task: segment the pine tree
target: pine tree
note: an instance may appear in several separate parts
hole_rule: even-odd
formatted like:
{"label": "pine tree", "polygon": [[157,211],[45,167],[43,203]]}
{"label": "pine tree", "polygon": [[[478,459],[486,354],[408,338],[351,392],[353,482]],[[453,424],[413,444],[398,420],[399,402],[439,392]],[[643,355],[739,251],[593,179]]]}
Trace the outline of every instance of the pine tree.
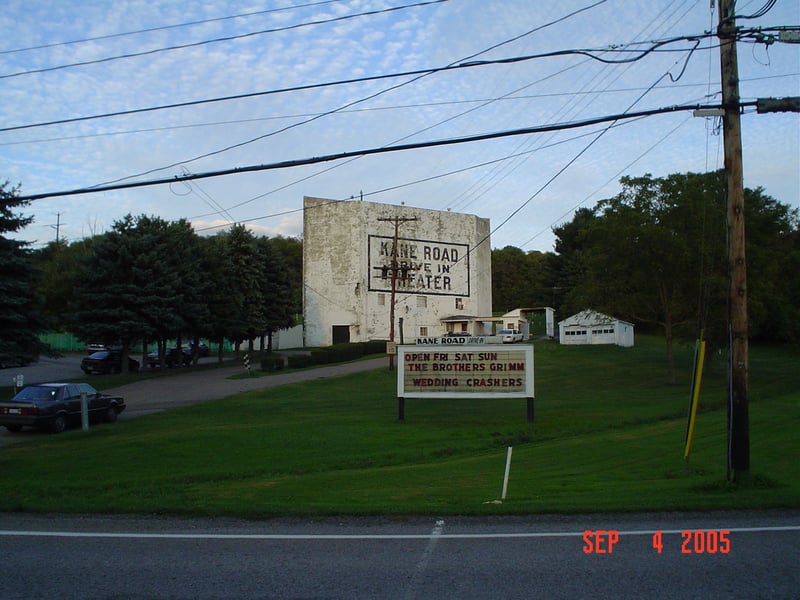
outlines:
{"label": "pine tree", "polygon": [[28,242],[8,238],[5,234],[18,232],[33,221],[33,217],[25,217],[18,211],[29,203],[18,199],[18,187],[9,187],[8,181],[0,184],[0,266],[0,348],[0,365],[5,366],[26,364],[36,359],[45,348],[38,336],[44,329],[44,324],[36,309],[36,277]]}

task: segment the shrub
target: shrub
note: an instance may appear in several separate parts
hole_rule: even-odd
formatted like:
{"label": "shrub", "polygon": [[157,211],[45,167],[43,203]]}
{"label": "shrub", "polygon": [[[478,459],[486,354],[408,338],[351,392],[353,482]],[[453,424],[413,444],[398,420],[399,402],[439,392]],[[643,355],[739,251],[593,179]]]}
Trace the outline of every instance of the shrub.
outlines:
{"label": "shrub", "polygon": [[289,368],[304,368],[310,366],[314,364],[311,356],[304,354],[294,354],[288,356],[288,364]]}
{"label": "shrub", "polygon": [[325,349],[315,349],[310,352],[312,364],[316,364],[320,365],[335,362],[333,353],[328,350],[329,349],[323,348]]}
{"label": "shrub", "polygon": [[327,349],[331,356],[332,362],[339,362],[357,359],[362,357],[364,354],[363,345],[360,343],[350,343],[346,344],[339,344],[331,346]]}
{"label": "shrub", "polygon": [[364,355],[379,354],[386,354],[386,348],[387,340],[370,340],[370,341],[362,343]]}
{"label": "shrub", "polygon": [[285,361],[282,356],[266,356],[261,359],[260,363],[262,371],[270,372],[284,369]]}

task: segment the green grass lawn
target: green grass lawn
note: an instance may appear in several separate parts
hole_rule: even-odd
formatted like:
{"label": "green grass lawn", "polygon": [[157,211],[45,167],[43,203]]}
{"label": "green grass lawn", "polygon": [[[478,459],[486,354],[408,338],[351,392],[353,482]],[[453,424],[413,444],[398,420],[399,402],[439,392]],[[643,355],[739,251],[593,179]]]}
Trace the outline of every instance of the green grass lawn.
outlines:
{"label": "green grass lawn", "polygon": [[[638,335],[636,348],[560,346],[552,341],[535,343],[536,419],[527,424],[524,399],[406,400],[404,423],[397,420],[396,375],[387,369],[259,391],[82,431],[44,437],[0,449],[0,511],[112,512],[234,515],[255,518],[277,515],[380,514],[520,514],[524,513],[800,507],[800,440],[800,372],[797,352],[775,347],[751,347],[750,382],[751,472],[737,484],[726,483],[725,357],[714,356],[706,372],[692,455],[688,463],[682,458],[693,348],[677,347],[678,384],[667,383],[663,340]],[[501,504],[485,504],[500,497],[508,445],[514,448],[507,499]]]}

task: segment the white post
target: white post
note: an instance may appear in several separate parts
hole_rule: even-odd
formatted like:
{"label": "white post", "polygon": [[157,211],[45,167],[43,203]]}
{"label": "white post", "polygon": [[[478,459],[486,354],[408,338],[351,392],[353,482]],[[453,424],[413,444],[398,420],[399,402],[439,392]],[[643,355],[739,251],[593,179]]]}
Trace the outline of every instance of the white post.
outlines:
{"label": "white post", "polygon": [[504,478],[503,483],[502,489],[501,500],[505,500],[506,496],[509,476],[510,472],[510,467],[513,447],[509,446],[508,448],[506,461]]}
{"label": "white post", "polygon": [[88,431],[89,427],[88,408],[87,394],[85,391],[81,393],[81,413],[82,427],[83,431]]}
{"label": "white post", "polygon": [[12,378],[14,386],[14,394],[15,394],[24,387],[24,375],[19,374]]}

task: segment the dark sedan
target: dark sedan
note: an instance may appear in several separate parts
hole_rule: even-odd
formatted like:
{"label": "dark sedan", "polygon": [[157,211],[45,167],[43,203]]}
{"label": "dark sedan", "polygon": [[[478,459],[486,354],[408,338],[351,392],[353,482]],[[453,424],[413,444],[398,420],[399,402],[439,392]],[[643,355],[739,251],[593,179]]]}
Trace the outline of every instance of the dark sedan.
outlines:
{"label": "dark sedan", "polygon": [[[89,374],[93,373],[97,374],[120,373],[122,362],[122,352],[114,350],[105,350],[92,353],[81,360],[81,368],[85,374]],[[128,371],[134,372],[139,370],[140,362],[128,356]]]}
{"label": "dark sedan", "polygon": [[[178,347],[173,347],[166,350],[164,358],[165,365],[170,368],[175,366],[179,363],[178,356]],[[181,349],[181,361],[184,366],[188,366],[193,361],[191,351],[188,347],[184,346]],[[150,352],[147,357],[147,364],[151,369],[161,365],[159,354],[158,352]]]}
{"label": "dark sedan", "polygon": [[54,433],[61,433],[71,424],[81,422],[81,394],[86,394],[90,420],[110,422],[116,421],[117,417],[126,407],[124,400],[121,396],[108,395],[99,392],[88,383],[45,383],[25,387],[9,401],[0,402],[0,425],[5,426],[9,431],[18,432],[25,426],[47,429]]}

